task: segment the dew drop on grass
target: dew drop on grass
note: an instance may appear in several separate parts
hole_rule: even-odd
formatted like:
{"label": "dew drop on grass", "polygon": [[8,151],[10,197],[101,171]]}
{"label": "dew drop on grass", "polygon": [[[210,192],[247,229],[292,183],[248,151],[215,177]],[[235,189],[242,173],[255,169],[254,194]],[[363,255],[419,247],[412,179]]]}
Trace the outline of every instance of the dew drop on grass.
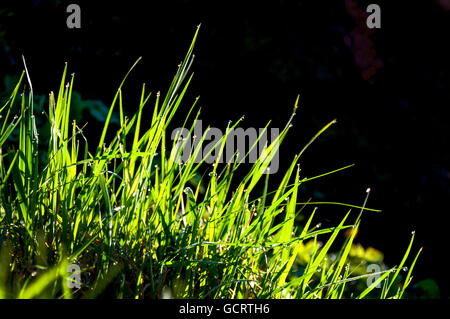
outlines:
{"label": "dew drop on grass", "polygon": [[403,267],[402,269],[405,273],[408,269],[408,267]]}

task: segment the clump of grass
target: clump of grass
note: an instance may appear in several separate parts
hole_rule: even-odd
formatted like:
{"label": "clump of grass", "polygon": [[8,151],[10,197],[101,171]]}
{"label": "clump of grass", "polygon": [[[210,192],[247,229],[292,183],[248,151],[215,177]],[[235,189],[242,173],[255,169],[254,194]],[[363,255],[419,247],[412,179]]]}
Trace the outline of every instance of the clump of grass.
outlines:
{"label": "clump of grass", "polygon": [[[364,210],[372,209],[337,203],[348,207],[348,211],[336,227],[321,229],[313,226],[317,209],[311,202],[300,203],[299,186],[313,179],[337,172],[341,169],[308,179],[300,177],[298,162],[305,149],[335,121],[331,121],[294,157],[277,188],[270,184],[269,174],[264,174],[274,154],[290,129],[292,117],[275,141],[265,146],[266,150],[239,181],[232,180],[240,164],[236,161],[221,166],[218,159],[206,174],[201,174],[205,165],[194,161],[205,140],[205,133],[191,151],[191,160],[181,165],[176,159],[186,145],[175,140],[169,145],[167,133],[168,127],[181,104],[192,77],[189,73],[198,29],[184,60],[180,65],[165,98],[158,94],[154,98],[143,85],[138,112],[129,118],[124,114],[121,89],[129,73],[125,76],[116,93],[94,152],[89,152],[91,140],[84,136],[82,126],[69,120],[74,75],[68,80],[65,67],[58,93],[49,96],[47,117],[50,125],[50,138],[45,153],[41,148],[33,107],[33,90],[26,68],[7,103],[1,108],[0,145],[0,298],[88,298],[101,296],[115,298],[160,298],[168,295],[179,298],[401,298],[412,278],[411,274],[420,251],[416,255],[400,285],[401,272],[411,251],[414,235],[398,266],[375,273],[354,275],[355,268],[349,264],[349,254]],[[66,270],[73,262],[81,267],[81,288],[69,289],[71,273]],[[342,232],[353,229],[338,249],[332,262],[328,257]],[[119,109],[119,127],[109,142],[111,115]],[[191,131],[199,113],[194,102],[183,126],[190,125]],[[372,283],[359,291],[349,288],[349,283],[366,280],[371,276],[376,276]],[[306,264],[301,269],[296,261],[312,240]],[[20,133],[18,144],[11,145],[7,138],[15,129]],[[141,116],[152,100],[153,114],[149,122]],[[226,135],[209,151],[223,152]],[[294,222],[301,213],[307,222],[301,226]],[[25,77],[29,88],[18,95]],[[13,118],[12,113],[17,104],[21,112]],[[262,194],[256,194],[256,186],[263,188]],[[380,283],[383,289],[375,289]]]}

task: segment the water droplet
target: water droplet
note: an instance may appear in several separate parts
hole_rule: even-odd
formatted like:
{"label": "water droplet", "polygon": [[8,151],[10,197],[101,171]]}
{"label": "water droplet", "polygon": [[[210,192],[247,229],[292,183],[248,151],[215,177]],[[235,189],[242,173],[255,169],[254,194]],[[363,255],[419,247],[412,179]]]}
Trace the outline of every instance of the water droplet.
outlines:
{"label": "water droplet", "polygon": [[406,272],[407,270],[408,272],[408,267],[403,267],[402,270]]}

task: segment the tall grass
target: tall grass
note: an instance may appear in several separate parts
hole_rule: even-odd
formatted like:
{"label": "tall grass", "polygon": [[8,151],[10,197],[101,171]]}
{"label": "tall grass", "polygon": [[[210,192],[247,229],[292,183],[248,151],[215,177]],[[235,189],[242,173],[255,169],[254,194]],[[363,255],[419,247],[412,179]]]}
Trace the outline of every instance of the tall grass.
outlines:
{"label": "tall grass", "polygon": [[[49,94],[47,115],[50,126],[50,138],[48,142],[40,140],[33,107],[33,90],[26,66],[18,83],[5,105],[1,107],[0,132],[0,298],[90,298],[100,296],[114,298],[160,298],[169,296],[179,298],[400,298],[412,279],[411,273],[420,251],[415,256],[406,275],[401,272],[411,252],[414,234],[399,264],[379,272],[356,275],[349,261],[349,254],[364,211],[373,209],[339,203],[331,203],[348,209],[338,226],[322,229],[314,226],[318,203],[300,202],[299,187],[313,179],[337,172],[348,167],[307,179],[300,176],[299,161],[305,149],[335,121],[324,126],[292,160],[279,185],[274,186],[266,172],[274,153],[280,146],[291,127],[292,116],[276,140],[269,144],[244,176],[237,181],[235,175],[240,165],[237,160],[222,166],[219,161],[207,166],[203,161],[196,163],[197,154],[204,146],[206,132],[192,149],[190,160],[182,164],[175,160],[187,144],[177,140],[171,141],[168,127],[180,107],[192,77],[189,72],[194,57],[192,53],[197,36],[198,28],[184,60],[180,65],[165,96],[153,95],[143,86],[137,112],[129,119],[123,109],[122,85],[139,60],[134,64],[117,89],[98,143],[84,136],[82,126],[69,118],[74,76],[68,77],[66,64],[58,92]],[[73,262],[81,267],[81,288],[71,290],[67,284],[71,279],[68,267]],[[191,130],[199,114],[195,100],[183,125]],[[110,119],[113,113],[119,111],[120,127],[111,135]],[[296,258],[304,253],[307,242],[310,248],[306,265],[299,267]],[[366,282],[370,276],[377,279],[358,291],[349,286],[355,282]],[[210,151],[223,152],[227,134]],[[154,110],[151,119],[143,118],[143,111],[151,103]],[[18,144],[7,140],[14,130],[19,132]],[[300,225],[296,220],[301,214],[307,222]],[[338,256],[332,261],[328,258],[333,249]],[[351,236],[343,237],[342,232],[350,230]],[[338,245],[340,237],[346,238]],[[298,97],[293,112],[297,109]]]}

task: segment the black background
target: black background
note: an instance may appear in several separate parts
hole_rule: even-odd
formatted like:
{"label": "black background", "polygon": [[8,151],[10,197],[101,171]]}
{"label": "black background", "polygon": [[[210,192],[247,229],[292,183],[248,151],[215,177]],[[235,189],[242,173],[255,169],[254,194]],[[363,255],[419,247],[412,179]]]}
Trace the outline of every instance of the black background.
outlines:
{"label": "black background", "polygon": [[[283,127],[290,116],[295,97],[300,93],[300,108],[286,142],[282,145],[280,157],[282,169],[319,129],[334,118],[338,121],[305,154],[301,162],[302,174],[309,177],[353,163],[356,167],[304,186],[301,198],[362,204],[367,186],[372,188],[368,206],[384,210],[379,214],[369,213],[365,215],[358,239],[364,246],[370,245],[384,252],[386,262],[391,265],[398,263],[409,242],[411,230],[417,231],[414,252],[423,245],[424,251],[415,271],[416,280],[431,278],[439,282],[442,296],[447,297],[449,280],[447,274],[450,173],[448,116],[446,110],[450,106],[448,45],[450,1],[377,1],[381,8],[381,28],[368,32],[364,21],[365,7],[375,1],[189,1],[65,1],[1,1],[0,10],[0,74],[19,74],[22,70],[21,55],[25,55],[35,91],[42,95],[57,90],[64,63],[68,62],[70,72],[76,72],[75,88],[86,99],[102,99],[108,106],[124,74],[140,55],[143,59],[127,83],[125,92],[126,110],[135,112],[143,81],[154,91],[165,92],[190,43],[197,24],[202,23],[195,51],[194,78],[183,107],[187,109],[199,94],[203,122],[224,129],[228,121],[246,115],[243,127],[263,127],[271,119],[273,127]],[[82,29],[68,29],[66,7],[71,2],[81,5]],[[317,219],[332,224],[342,217],[346,209],[322,206]],[[275,181],[283,174],[281,170],[271,178]],[[381,66],[371,73],[370,66]],[[94,124],[89,133],[96,135]]]}

